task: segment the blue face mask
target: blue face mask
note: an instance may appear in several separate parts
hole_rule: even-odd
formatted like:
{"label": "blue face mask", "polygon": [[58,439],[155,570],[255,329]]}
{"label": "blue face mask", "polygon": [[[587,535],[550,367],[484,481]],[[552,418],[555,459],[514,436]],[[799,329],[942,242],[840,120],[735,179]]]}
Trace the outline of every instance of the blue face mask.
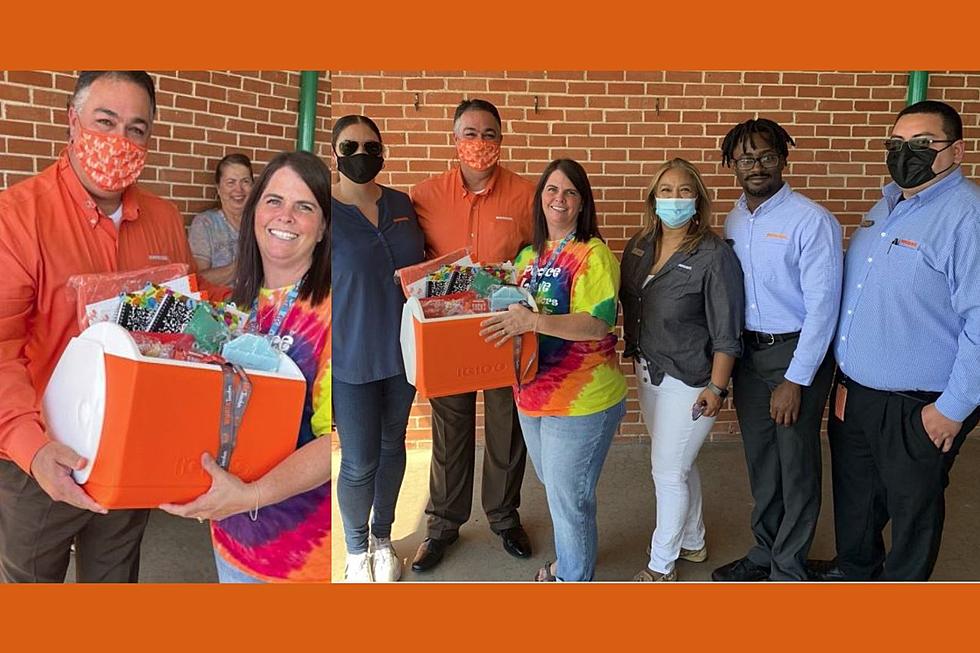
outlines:
{"label": "blue face mask", "polygon": [[692,198],[655,198],[655,204],[656,214],[667,227],[673,228],[677,228],[682,226],[689,222],[696,212],[696,199]]}

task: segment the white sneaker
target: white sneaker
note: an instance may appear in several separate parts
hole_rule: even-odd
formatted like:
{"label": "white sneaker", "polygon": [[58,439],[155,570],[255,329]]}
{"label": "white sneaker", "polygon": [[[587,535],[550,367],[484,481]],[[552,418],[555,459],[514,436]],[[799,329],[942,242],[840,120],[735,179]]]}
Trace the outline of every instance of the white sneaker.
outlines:
{"label": "white sneaker", "polygon": [[393,547],[390,538],[376,538],[371,534],[370,539],[370,549],[372,553],[372,569],[375,582],[394,582],[400,579],[402,571],[401,561]]}
{"label": "white sneaker", "polygon": [[370,552],[356,554],[348,554],[345,570],[345,581],[353,583],[367,583],[374,582]]}

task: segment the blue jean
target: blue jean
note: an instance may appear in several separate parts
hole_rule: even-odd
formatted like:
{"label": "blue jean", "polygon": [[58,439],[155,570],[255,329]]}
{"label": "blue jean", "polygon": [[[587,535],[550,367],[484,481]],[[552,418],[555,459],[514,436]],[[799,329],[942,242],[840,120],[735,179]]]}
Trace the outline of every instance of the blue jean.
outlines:
{"label": "blue jean", "polygon": [[[334,417],[341,445],[341,462],[337,490],[338,503],[343,521],[347,551],[351,554],[367,552],[369,531],[379,538],[390,538],[398,494],[403,478],[406,464],[405,437],[409,415],[416,391],[403,374],[364,384],[350,384],[334,379],[332,387]],[[369,530],[368,524],[373,508],[373,519]]]}
{"label": "blue jean", "polygon": [[625,400],[605,410],[585,416],[556,416],[532,417],[520,412],[519,416],[529,456],[539,478],[545,487],[549,510],[553,524],[557,562],[556,576],[562,581],[591,581],[594,575],[598,546],[598,537],[596,519],[596,486],[613,437],[625,413]]}
{"label": "blue jean", "polygon": [[227,562],[214,550],[214,555],[218,579],[218,583],[253,584],[262,584],[267,582],[250,575]]}

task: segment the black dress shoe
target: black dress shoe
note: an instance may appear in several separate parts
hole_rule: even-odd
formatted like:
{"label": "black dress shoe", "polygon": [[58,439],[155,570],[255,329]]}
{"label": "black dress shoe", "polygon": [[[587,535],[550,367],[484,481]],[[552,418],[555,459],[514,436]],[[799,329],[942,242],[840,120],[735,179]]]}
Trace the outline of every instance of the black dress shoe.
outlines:
{"label": "black dress shoe", "polygon": [[808,575],[811,581],[824,582],[838,582],[845,581],[848,579],[838,565],[836,558],[832,560],[807,560],[806,565]]}
{"label": "black dress shoe", "polygon": [[724,582],[749,582],[764,581],[769,578],[769,569],[755,564],[747,558],[742,558],[718,568],[712,572],[712,580]]}
{"label": "black dress shoe", "polygon": [[442,559],[446,549],[458,539],[458,535],[446,539],[426,538],[418,548],[411,567],[413,571],[420,572],[428,571],[438,565]]}
{"label": "black dress shoe", "polygon": [[518,558],[529,558],[532,554],[532,547],[528,536],[522,526],[516,526],[500,532],[499,534],[502,540],[504,550],[511,555]]}

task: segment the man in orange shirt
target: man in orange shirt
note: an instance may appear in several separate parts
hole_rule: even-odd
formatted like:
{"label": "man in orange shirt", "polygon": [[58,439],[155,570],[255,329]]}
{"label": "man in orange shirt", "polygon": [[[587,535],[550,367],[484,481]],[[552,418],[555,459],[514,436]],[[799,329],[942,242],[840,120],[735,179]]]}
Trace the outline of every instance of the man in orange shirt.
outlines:
{"label": "man in orange shirt", "polygon": [[143,168],[155,113],[155,91],[152,79],[143,71],[88,71],[80,74],[68,108],[69,144],[56,162],[39,174],[0,193],[0,463],[0,580],[7,582],[63,582],[69,564],[71,543],[76,543],[79,582],[137,582],[140,545],[149,510],[106,510],[91,499],[73,480],[70,471],[84,467],[87,462],[68,446],[51,440],[40,415],[40,400],[53,370],[70,338],[78,334],[75,306],[65,286],[69,275],[132,270],[174,262],[193,263],[177,207],[133,185]]}
{"label": "man in orange shirt", "polygon": [[[411,196],[425,237],[428,257],[437,257],[467,246],[474,261],[492,264],[514,259],[521,248],[531,242],[534,184],[498,164],[502,138],[500,114],[494,105],[481,99],[464,100],[455,110],[454,135],[460,166],[426,180],[412,189]],[[459,527],[469,519],[472,501],[475,457],[476,392],[432,399],[433,446],[430,473],[430,499],[427,508],[427,536],[419,548],[412,565],[414,571],[426,571],[441,562],[445,549],[457,539]],[[531,544],[520,522],[518,510],[527,454],[511,387],[484,390],[485,446],[481,500],[493,532],[499,535],[508,554],[523,558],[531,556]]]}

